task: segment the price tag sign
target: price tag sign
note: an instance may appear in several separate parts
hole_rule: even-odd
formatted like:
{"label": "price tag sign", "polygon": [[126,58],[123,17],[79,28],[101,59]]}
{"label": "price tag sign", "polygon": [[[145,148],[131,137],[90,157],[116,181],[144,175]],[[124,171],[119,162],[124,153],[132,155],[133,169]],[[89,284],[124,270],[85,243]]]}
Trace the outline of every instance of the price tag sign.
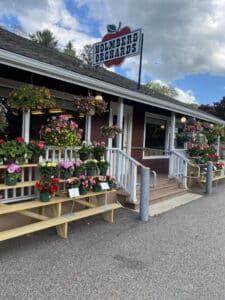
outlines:
{"label": "price tag sign", "polygon": [[68,189],[69,197],[70,198],[74,198],[80,196],[79,189],[80,188],[70,188],[72,189]]}
{"label": "price tag sign", "polygon": [[101,182],[100,184],[101,190],[109,190],[110,189],[108,183],[109,182]]}

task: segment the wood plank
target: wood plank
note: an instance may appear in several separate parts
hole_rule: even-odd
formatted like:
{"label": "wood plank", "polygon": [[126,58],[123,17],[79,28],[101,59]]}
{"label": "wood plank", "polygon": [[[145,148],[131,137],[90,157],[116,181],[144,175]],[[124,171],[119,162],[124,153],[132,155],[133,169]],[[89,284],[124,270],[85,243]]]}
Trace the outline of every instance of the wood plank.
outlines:
{"label": "wood plank", "polygon": [[[56,204],[66,202],[75,200],[73,199],[75,198],[61,197],[57,197],[57,196],[53,198],[48,202],[42,202],[38,200],[28,201],[22,203],[8,204],[6,206],[2,207],[0,207],[0,215],[2,214],[6,214],[16,212],[18,211],[29,210],[33,208],[36,208],[43,207]],[[81,195],[75,199],[83,199],[96,196],[102,194],[103,194],[106,192],[102,191],[104,192],[99,192],[97,193],[91,192],[86,195]],[[114,191],[111,191],[107,192],[107,193],[112,192],[116,192]]]}
{"label": "wood plank", "polygon": [[52,227],[65,223],[65,218],[63,217],[56,217],[58,218],[54,218],[44,221],[42,221],[35,223],[27,225],[12,229],[0,232],[0,241],[2,241],[13,238],[28,234],[34,232],[39,231]]}
{"label": "wood plank", "polygon": [[48,220],[49,218],[49,217],[42,215],[31,211],[27,211],[28,210],[24,211],[21,211],[17,213],[33,218],[39,220]]}
{"label": "wood plank", "polygon": [[116,203],[114,203],[107,205],[108,209],[102,206],[88,209],[80,211],[75,213],[73,217],[66,217],[66,215],[49,219],[44,221],[42,221],[35,223],[12,229],[0,232],[0,241],[2,241],[13,238],[28,234],[34,232],[43,230],[51,227],[55,227],[59,228],[58,233],[61,237],[67,237],[68,226],[65,224],[67,223],[91,216],[99,214],[104,214],[110,211],[111,210],[117,209],[122,207],[121,205]]}
{"label": "wood plank", "polygon": [[92,208],[96,207],[98,206],[94,204],[86,201],[85,200],[77,199],[76,198],[72,201],[76,201],[75,202],[84,206]]}
{"label": "wood plank", "polygon": [[74,221],[99,214],[103,214],[111,210],[117,209],[122,207],[120,204],[116,203],[111,203],[113,204],[109,204],[106,206],[99,206],[94,208],[86,209],[79,211],[74,213],[74,216],[72,216],[70,215],[67,219],[66,216],[67,215],[64,215],[67,220],[69,222]]}
{"label": "wood plank", "polygon": [[[22,168],[35,167],[39,166],[37,165],[39,164],[20,164],[18,165]],[[9,165],[0,165],[0,169],[6,169],[8,166]]]}
{"label": "wood plank", "polygon": [[25,182],[17,182],[17,184],[12,186],[9,186],[4,184],[0,184],[0,190],[16,189],[21,188],[30,187],[35,186],[36,182],[37,181],[29,181]]}

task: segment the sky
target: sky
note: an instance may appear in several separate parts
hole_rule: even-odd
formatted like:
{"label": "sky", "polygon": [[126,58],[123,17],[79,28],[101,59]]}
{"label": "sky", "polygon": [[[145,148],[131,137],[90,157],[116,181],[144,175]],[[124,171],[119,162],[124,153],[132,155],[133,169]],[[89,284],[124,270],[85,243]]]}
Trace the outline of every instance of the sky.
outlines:
{"label": "sky", "polygon": [[[19,32],[26,36],[40,30],[48,29],[52,31],[59,43],[59,47],[63,49],[70,40],[79,54],[84,45],[100,42],[107,31],[107,24],[113,24],[117,25],[122,21],[122,27],[128,26],[133,30],[141,28],[144,35],[142,70],[141,84],[151,81],[157,81],[175,88],[178,93],[177,99],[187,103],[210,104],[221,100],[225,94],[225,20],[224,16],[225,8],[225,0],[112,0],[40,0],[36,1],[28,0],[0,0],[0,25],[13,32]],[[122,65],[110,69],[110,71],[115,72],[133,80],[138,81],[139,61],[139,55],[125,59]]]}

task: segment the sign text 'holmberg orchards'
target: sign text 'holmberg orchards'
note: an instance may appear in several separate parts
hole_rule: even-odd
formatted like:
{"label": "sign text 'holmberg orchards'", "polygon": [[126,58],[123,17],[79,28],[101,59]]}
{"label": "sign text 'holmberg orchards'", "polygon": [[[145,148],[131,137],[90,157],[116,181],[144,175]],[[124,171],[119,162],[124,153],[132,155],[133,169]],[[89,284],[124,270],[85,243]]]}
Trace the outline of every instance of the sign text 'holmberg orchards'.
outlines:
{"label": "sign text 'holmberg orchards'", "polygon": [[131,32],[130,27],[125,27],[120,30],[121,22],[118,29],[116,29],[115,25],[108,25],[107,27],[108,33],[103,37],[102,42],[95,43],[93,46],[93,65],[97,65],[103,63],[108,67],[110,67],[113,65],[120,65],[123,61],[125,57],[129,56],[133,56],[139,54],[141,45],[141,29],[135,30]]}

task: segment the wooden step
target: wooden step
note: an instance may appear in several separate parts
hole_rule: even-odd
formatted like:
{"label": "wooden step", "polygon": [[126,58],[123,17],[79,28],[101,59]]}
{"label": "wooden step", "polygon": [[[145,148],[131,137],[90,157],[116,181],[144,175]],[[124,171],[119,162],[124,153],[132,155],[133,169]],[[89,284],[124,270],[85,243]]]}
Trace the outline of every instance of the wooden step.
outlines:
{"label": "wooden step", "polygon": [[[117,203],[111,203],[113,204],[108,204],[104,206],[101,206],[84,210],[70,214],[66,214],[62,216],[58,217],[56,217],[46,220],[34,223],[16,228],[7,230],[0,232],[0,241],[2,241],[13,238],[32,233],[33,232],[40,231],[49,228],[54,227],[74,221],[99,214],[106,214],[109,212],[113,211],[116,209],[121,208],[121,205]],[[108,216],[108,218],[107,215],[106,216],[107,221],[112,222],[113,220],[113,215]]]}

